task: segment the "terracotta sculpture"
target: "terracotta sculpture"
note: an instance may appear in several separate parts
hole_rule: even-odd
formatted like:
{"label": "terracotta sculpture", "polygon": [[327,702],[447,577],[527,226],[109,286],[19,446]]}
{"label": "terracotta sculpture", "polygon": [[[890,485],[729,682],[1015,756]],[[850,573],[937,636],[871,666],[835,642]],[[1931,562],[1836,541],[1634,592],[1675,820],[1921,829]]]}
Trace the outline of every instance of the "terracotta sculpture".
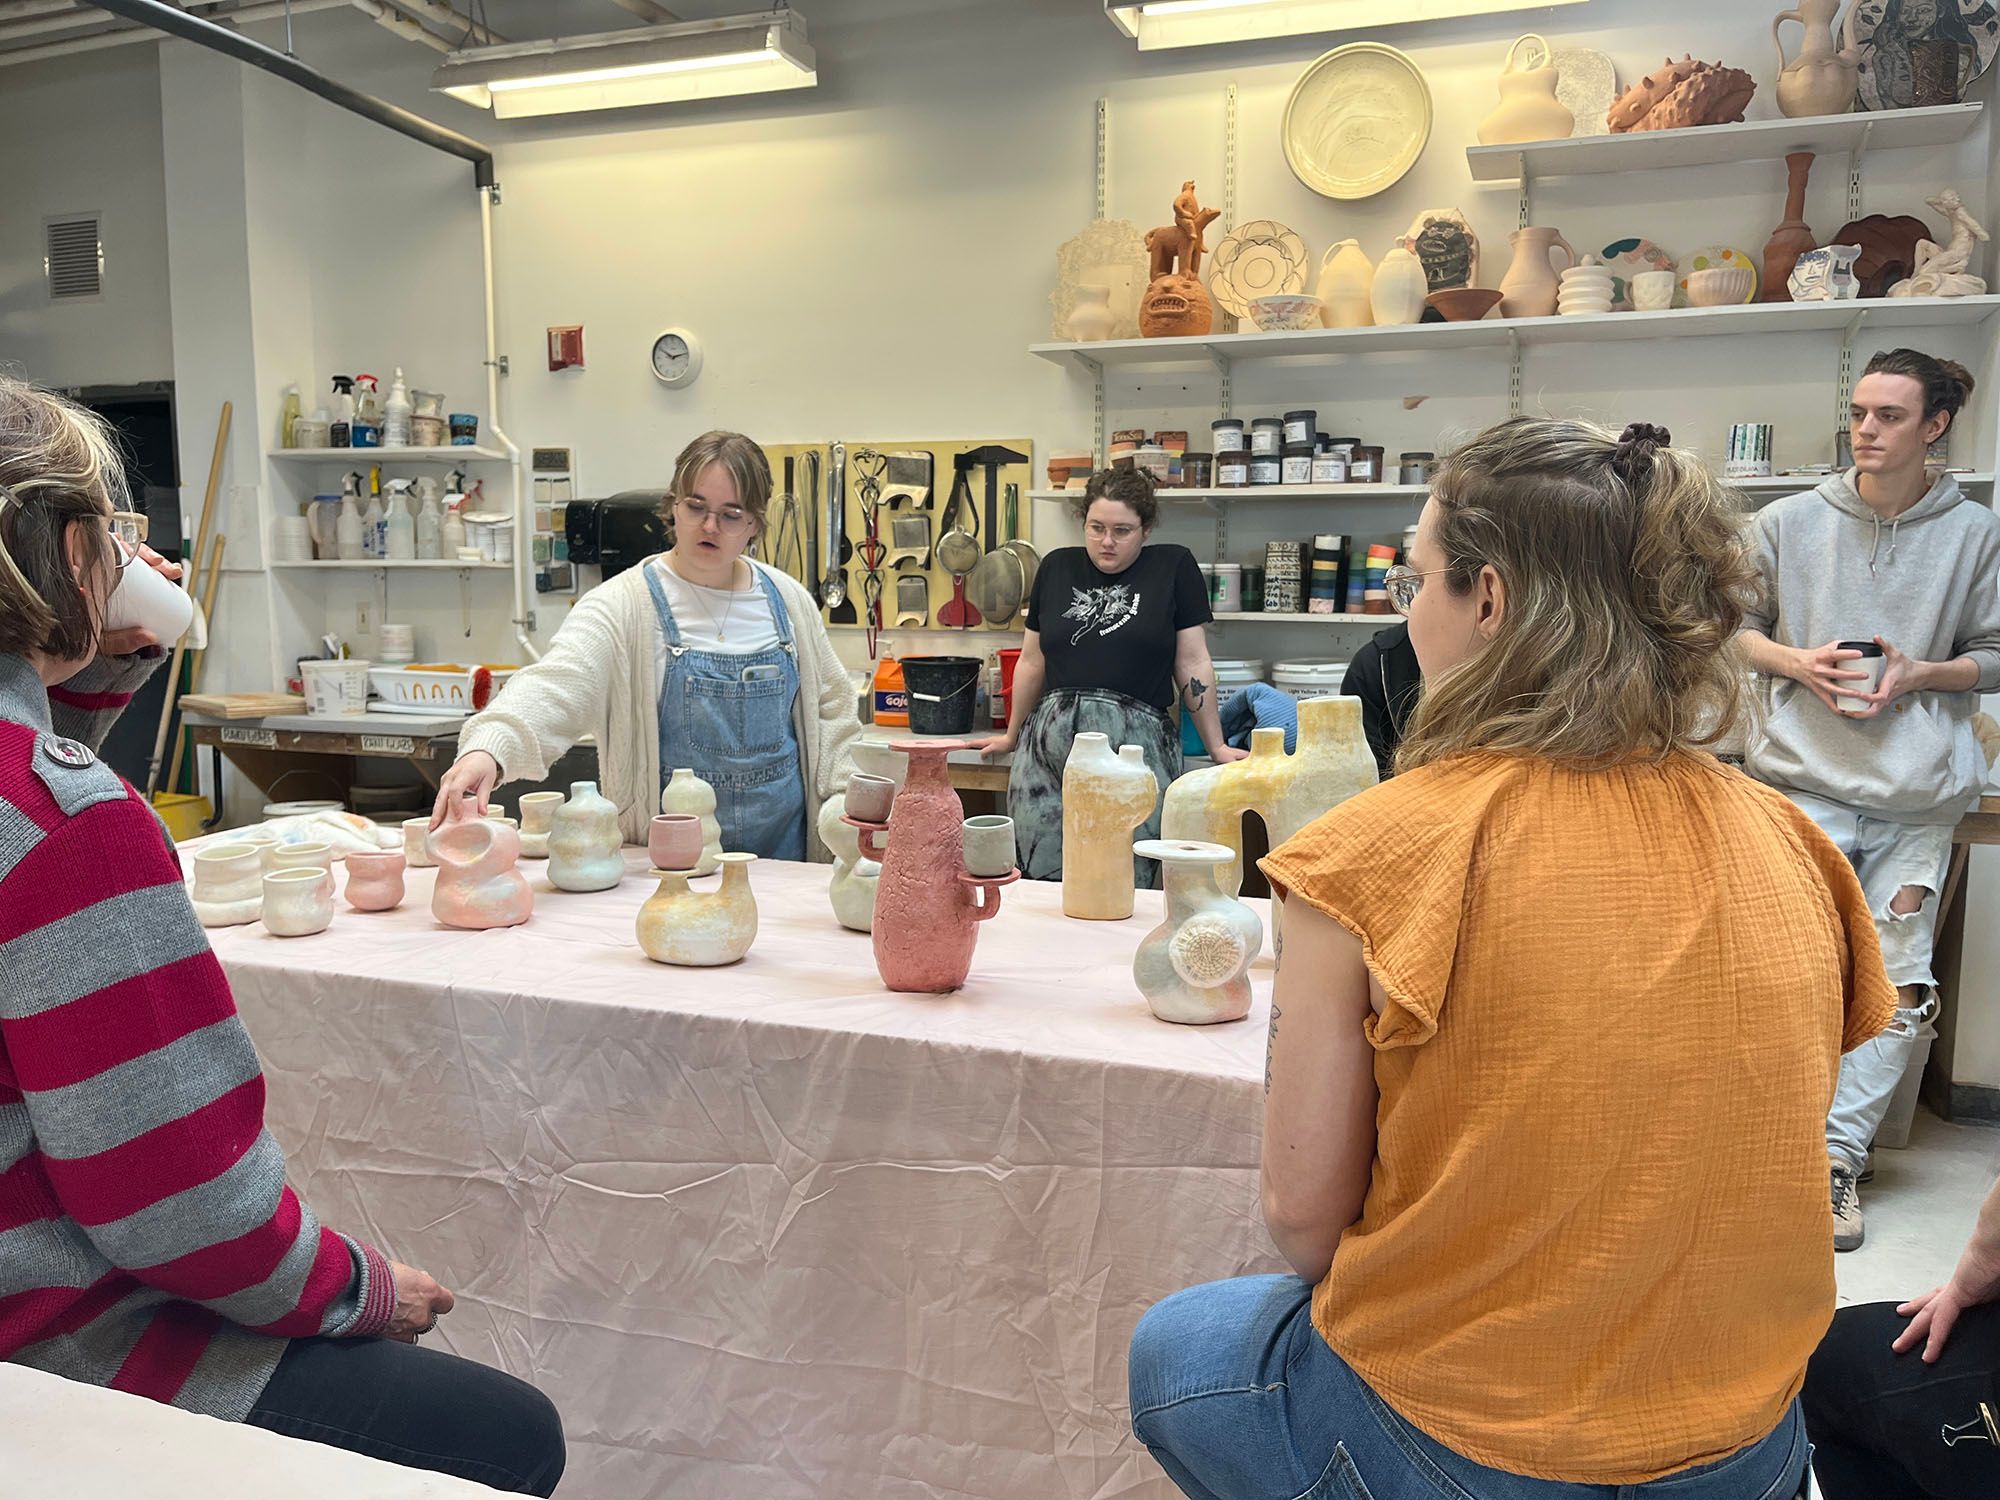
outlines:
{"label": "terracotta sculpture", "polygon": [[1930,225],[1916,216],[1871,214],[1844,224],[1831,236],[1829,244],[1861,246],[1862,253],[1854,268],[1861,298],[1886,297],[1894,285],[1906,279],[1914,272],[1916,244],[1930,236]]}
{"label": "terracotta sculpture", "polygon": [[1686,55],[1677,63],[1669,57],[1662,66],[1625,91],[1613,105],[1607,120],[1613,133],[1681,128],[1741,121],[1757,86],[1749,74],[1739,69],[1696,61]]}
{"label": "terracotta sculpture", "polygon": [[555,813],[563,805],[565,798],[561,792],[535,792],[522,795],[519,801],[520,815],[521,857],[525,859],[545,859],[549,857],[549,837],[553,829]]}
{"label": "terracotta sculpture", "polygon": [[1181,1024],[1212,1024],[1238,1020],[1247,1014],[1251,1000],[1249,971],[1262,949],[1263,925],[1256,913],[1218,888],[1214,872],[1234,858],[1229,847],[1205,842],[1161,839],[1141,841],[1133,846],[1133,854],[1160,862],[1164,870],[1166,919],[1143,939],[1132,962],[1135,982],[1158,1019]]}
{"label": "terracotta sculpture", "polygon": [[1953,229],[1948,243],[1941,247],[1928,238],[1919,241],[1915,249],[1915,270],[1911,277],[1890,287],[1890,297],[1959,297],[1985,294],[1987,280],[1968,271],[1975,244],[1989,240],[1988,231],[1967,212],[1955,190],[1947,189],[1926,200],[1928,205],[1944,216]]}
{"label": "terracotta sculpture", "polygon": [[444,925],[467,930],[482,930],[520,925],[532,916],[533,892],[518,870],[519,834],[512,828],[482,818],[446,824],[430,836],[430,849],[439,867],[432,899],[432,915]]}
{"label": "terracotta sculpture", "polygon": [[624,864],[616,804],[599,794],[596,782],[575,782],[567,802],[554,814],[554,825],[549,837],[549,879],[558,889],[574,892],[595,892],[616,886],[623,878]]}
{"label": "terracotta sculpture", "polygon": [[749,951],[758,931],[758,912],[748,879],[748,866],[757,859],[754,854],[733,852],[718,856],[723,875],[720,887],[713,893],[695,893],[688,889],[689,872],[654,869],[650,873],[661,880],[657,891],[641,907],[636,922],[637,941],[649,960],[678,966],[707,967],[736,963]]}
{"label": "terracotta sculpture", "polygon": [[1809,172],[1815,158],[1812,152],[1795,152],[1786,156],[1788,185],[1784,220],[1774,229],[1763,250],[1759,300],[1763,302],[1790,301],[1788,280],[1799,255],[1816,247],[1818,242],[1803,217]]}
{"label": "terracotta sculpture", "polygon": [[980,924],[999,911],[999,888],[1018,878],[1018,872],[995,879],[979,879],[965,873],[962,856],[963,807],[947,776],[947,756],[969,745],[960,741],[894,741],[889,748],[908,756],[906,785],[896,798],[884,840],[877,825],[859,825],[859,853],[881,864],[872,941],[879,972],[889,990],[918,993],[947,993],[964,986]]}
{"label": "terracotta sculpture", "polygon": [[836,919],[848,930],[864,933],[872,932],[881,865],[860,855],[858,828],[843,816],[843,799],[833,796],[822,806],[817,825],[820,837],[835,859],[828,892]]}
{"label": "terracotta sculpture", "polygon": [[690,769],[680,768],[673,771],[668,784],[662,791],[659,811],[663,813],[692,813],[701,818],[704,836],[704,847],[701,860],[692,873],[697,876],[707,875],[716,869],[721,851],[721,831],[715,815],[716,801],[713,788]]}
{"label": "terracotta sculpture", "polygon": [[[1787,117],[1808,117],[1848,113],[1852,109],[1858,92],[1860,52],[1853,44],[1851,26],[1845,47],[1836,49],[1833,24],[1842,0],[1799,0],[1797,7],[1779,12],[1772,22],[1772,35],[1782,68],[1775,85],[1779,110]],[[1780,32],[1785,21],[1799,22],[1804,31],[1800,54],[1787,61]]]}
{"label": "terracotta sculpture", "polygon": [[1194,336],[1208,333],[1213,327],[1213,305],[1198,276],[1201,258],[1206,249],[1204,236],[1207,226],[1220,216],[1220,210],[1200,208],[1193,180],[1187,180],[1173,202],[1174,224],[1153,229],[1145,237],[1151,260],[1151,278],[1140,305],[1140,326],[1143,337]]}
{"label": "terracotta sculpture", "polygon": [[1106,734],[1087,732],[1077,734],[1065,763],[1062,787],[1063,835],[1063,912],[1068,917],[1086,920],[1123,920],[1133,914],[1135,885],[1132,831],[1149,819],[1160,797],[1160,787],[1139,746],[1124,745],[1114,754]]}
{"label": "terracotta sculpture", "polygon": [[193,876],[192,903],[199,922],[205,927],[214,928],[248,924],[261,918],[263,901],[263,857],[260,845],[233,842],[198,851],[192,857]]}
{"label": "terracotta sculpture", "polygon": [[349,855],[345,862],[346,874],[345,898],[352,908],[363,911],[387,911],[401,904],[405,894],[405,856],[399,851],[357,852]]}

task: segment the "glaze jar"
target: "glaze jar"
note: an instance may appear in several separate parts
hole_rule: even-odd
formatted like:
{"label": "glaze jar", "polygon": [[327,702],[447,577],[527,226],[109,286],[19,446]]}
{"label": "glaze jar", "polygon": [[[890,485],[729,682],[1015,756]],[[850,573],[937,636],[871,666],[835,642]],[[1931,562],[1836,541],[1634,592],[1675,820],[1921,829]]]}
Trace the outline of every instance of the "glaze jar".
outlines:
{"label": "glaze jar", "polygon": [[1211,422],[1212,448],[1219,459],[1228,454],[1242,452],[1245,448],[1245,425],[1240,418],[1222,418]]}
{"label": "glaze jar", "polygon": [[1275,453],[1270,455],[1253,455],[1250,460],[1250,475],[1249,482],[1252,486],[1279,485],[1282,481],[1282,458]]}
{"label": "glaze jar", "polygon": [[1349,483],[1378,484],[1383,482],[1383,467],[1385,451],[1381,446],[1362,445],[1355,448],[1350,467]]}
{"label": "glaze jar", "polygon": [[1282,419],[1284,448],[1303,446],[1309,448],[1314,444],[1317,432],[1317,411],[1310,409],[1299,409],[1286,412]]}
{"label": "glaze jar", "polygon": [[1275,459],[1281,456],[1284,443],[1284,423],[1281,419],[1273,417],[1254,418],[1251,429],[1251,451],[1253,458],[1267,456]]}
{"label": "glaze jar", "polygon": [[1281,460],[1281,483],[1288,485],[1309,485],[1313,479],[1314,451],[1311,442],[1298,444],[1286,443]]}
{"label": "glaze jar", "polygon": [[1182,456],[1181,487],[1204,489],[1214,487],[1215,455],[1208,453],[1187,452]]}
{"label": "glaze jar", "polygon": [[1250,482],[1249,461],[1246,454],[1239,452],[1219,454],[1217,458],[1215,481],[1217,488],[1235,488],[1248,486]]}

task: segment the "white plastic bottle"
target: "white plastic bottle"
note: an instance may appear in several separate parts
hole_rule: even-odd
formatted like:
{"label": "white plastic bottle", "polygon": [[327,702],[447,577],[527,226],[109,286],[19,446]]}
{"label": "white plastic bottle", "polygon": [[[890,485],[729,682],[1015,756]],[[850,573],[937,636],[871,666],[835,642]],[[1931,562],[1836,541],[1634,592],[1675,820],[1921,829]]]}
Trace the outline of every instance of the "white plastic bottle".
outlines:
{"label": "white plastic bottle", "polygon": [[370,497],[368,506],[363,515],[364,547],[366,555],[371,558],[383,557],[385,524],[386,519],[379,493]]}
{"label": "white plastic bottle", "polygon": [[466,546],[466,532],[462,517],[462,510],[465,500],[464,494],[451,494],[446,497],[446,508],[441,537],[441,556],[446,559],[455,560],[460,550]]}
{"label": "white plastic bottle", "polygon": [[416,556],[414,519],[409,510],[407,493],[408,481],[399,480],[390,482],[385,502],[384,557],[390,560],[413,560]]}
{"label": "white plastic bottle", "polygon": [[280,447],[288,450],[297,446],[294,427],[302,412],[300,389],[296,382],[286,386],[282,397],[280,423],[281,430]]}
{"label": "white plastic bottle", "polygon": [[359,495],[350,492],[344,496],[336,527],[337,552],[340,559],[347,561],[360,560],[365,557],[364,535],[364,523],[359,507]]}
{"label": "white plastic bottle", "polygon": [[425,497],[420,511],[415,520],[415,539],[416,557],[420,560],[439,560],[442,554],[443,521],[435,493]]}
{"label": "white plastic bottle", "polygon": [[383,405],[383,446],[387,448],[403,448],[411,446],[413,405],[402,369],[397,366],[390,390]]}

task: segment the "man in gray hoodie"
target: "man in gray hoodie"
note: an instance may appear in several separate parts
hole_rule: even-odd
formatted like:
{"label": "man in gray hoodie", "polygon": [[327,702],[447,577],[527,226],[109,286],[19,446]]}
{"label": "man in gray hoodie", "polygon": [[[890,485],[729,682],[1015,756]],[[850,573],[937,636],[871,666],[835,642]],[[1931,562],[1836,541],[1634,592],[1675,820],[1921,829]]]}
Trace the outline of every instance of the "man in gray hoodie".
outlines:
{"label": "man in gray hoodie", "polygon": [[1988,768],[1972,728],[1978,693],[2000,689],[2000,516],[1965,498],[1954,478],[1926,471],[1925,455],[1970,394],[1974,382],[1962,366],[1905,348],[1877,354],[1854,389],[1850,413],[1854,469],[1765,507],[1751,529],[1764,587],[1740,637],[1750,664],[1769,680],[1765,721],[1752,729],[1745,764],[1750,774],[1781,789],[1813,817],[1853,863],[1874,914],[1889,978],[1900,987],[1899,1011],[1888,1031],[1844,1057],[1827,1131],[1836,1250],[1857,1249],[1866,1231],[1856,1187],[1872,1140],[1913,1053],[1917,1029],[1934,1011],[1932,949],[1938,902],[1957,822],[1977,801]]}

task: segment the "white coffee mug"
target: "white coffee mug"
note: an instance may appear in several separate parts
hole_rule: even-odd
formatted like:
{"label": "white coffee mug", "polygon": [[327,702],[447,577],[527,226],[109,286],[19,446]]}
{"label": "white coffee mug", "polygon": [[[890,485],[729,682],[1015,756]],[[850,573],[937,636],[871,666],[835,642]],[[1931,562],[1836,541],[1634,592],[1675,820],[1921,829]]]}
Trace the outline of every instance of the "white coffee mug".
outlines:
{"label": "white coffee mug", "polygon": [[1635,309],[1641,311],[1654,311],[1671,309],[1678,286],[1677,276],[1672,271],[1649,271],[1636,274],[1631,280],[1631,289]]}
{"label": "white coffee mug", "polygon": [[155,636],[161,645],[171,647],[187,632],[195,611],[192,600],[184,589],[164,577],[148,564],[136,558],[121,569],[107,604],[105,630],[145,629]]}

